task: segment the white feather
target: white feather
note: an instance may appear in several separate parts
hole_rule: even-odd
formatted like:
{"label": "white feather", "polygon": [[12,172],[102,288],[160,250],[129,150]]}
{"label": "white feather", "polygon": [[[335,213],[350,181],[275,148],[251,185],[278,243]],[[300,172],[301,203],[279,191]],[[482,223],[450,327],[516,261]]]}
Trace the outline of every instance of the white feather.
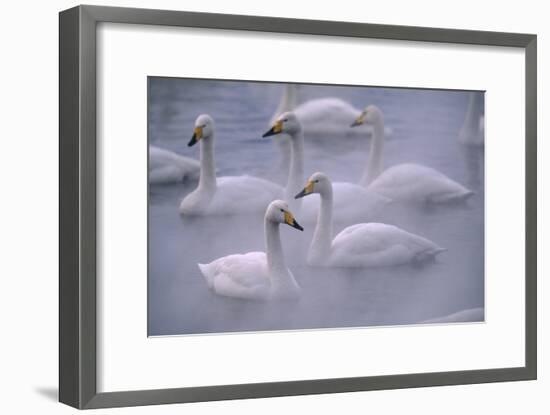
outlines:
{"label": "white feather", "polygon": [[200,163],[201,169],[199,181],[197,188],[183,199],[180,204],[179,210],[181,215],[224,215],[243,214],[255,212],[263,212],[272,200],[281,198],[283,194],[283,188],[276,184],[267,180],[246,175],[238,176],[216,177],[214,153],[214,121],[209,115],[203,114],[197,118],[195,125],[201,132],[200,145],[201,159]]}
{"label": "white feather", "polygon": [[419,201],[435,203],[442,203],[466,199],[471,196],[473,192],[434,169],[416,164],[406,163],[391,167],[382,172],[368,187],[368,189],[394,200],[407,201]]}
{"label": "white feather", "polygon": [[[371,220],[383,210],[387,206],[391,203],[391,199],[385,196],[369,190],[357,184],[345,182],[335,182],[333,185],[333,199],[334,207],[333,220],[337,222],[348,222],[356,218],[360,218],[363,220]],[[316,196],[308,197],[303,200],[300,212],[300,218],[305,223],[314,222],[318,215],[319,205],[319,201]]]}
{"label": "white feather", "polygon": [[347,227],[332,239],[332,226],[334,206],[332,185],[329,177],[322,173],[318,172],[309,177],[308,183],[301,194],[311,199],[313,194],[318,193],[320,198],[315,198],[320,205],[315,230],[308,254],[308,263],[312,265],[342,267],[380,267],[398,265],[414,262],[423,262],[434,257],[445,250],[428,239],[408,232],[395,226],[381,223],[361,223]]}
{"label": "white feather", "polygon": [[433,257],[444,250],[429,240],[394,226],[381,223],[365,223],[354,225],[344,229],[334,239],[332,243],[332,251],[329,265],[347,267],[379,267],[400,265],[423,260]]}
{"label": "white feather", "polygon": [[186,180],[198,180],[200,172],[200,162],[191,158],[179,155],[171,151],[153,146],[149,146],[149,182],[153,184],[174,183]]}
{"label": "white feather", "polygon": [[286,223],[286,215],[290,214],[287,203],[280,200],[276,200],[269,204],[264,218],[266,242],[266,252],[251,252],[243,254],[234,254],[222,257],[207,264],[198,264],[201,273],[205,279],[209,288],[219,295],[250,300],[294,300],[299,298],[300,288],[290,270],[286,267],[279,234],[279,224]]}

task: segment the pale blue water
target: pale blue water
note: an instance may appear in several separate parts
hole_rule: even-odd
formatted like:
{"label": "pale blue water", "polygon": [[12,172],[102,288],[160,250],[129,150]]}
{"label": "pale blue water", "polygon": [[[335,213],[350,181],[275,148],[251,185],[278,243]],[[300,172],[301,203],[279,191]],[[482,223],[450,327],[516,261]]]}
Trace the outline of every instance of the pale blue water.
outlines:
{"label": "pale blue water", "polygon": [[[307,226],[303,233],[284,226],[281,232],[287,263],[302,288],[301,300],[294,304],[248,302],[218,296],[209,291],[196,264],[211,261],[224,255],[264,249],[262,216],[221,218],[211,217],[182,221],[178,213],[179,201],[195,187],[195,183],[151,186],[149,212],[149,335],[158,335],[410,324],[450,314],[464,309],[484,307],[484,149],[467,149],[458,143],[457,138],[468,104],[468,92],[381,88],[315,86],[307,85],[300,88],[301,99],[330,96],[343,98],[360,109],[374,103],[384,111],[386,123],[394,133],[387,139],[384,153],[386,166],[404,162],[415,162],[435,168],[477,192],[465,205],[432,209],[395,206],[385,211],[378,221],[394,224],[430,239],[449,250],[434,263],[421,267],[406,266],[384,269],[354,270],[309,268],[304,262],[314,225]],[[218,175],[250,174],[274,179],[278,176],[277,150],[270,140],[260,138],[279,102],[282,86],[278,84],[151,78],[149,94],[149,143],[198,159],[199,146],[187,147],[197,114],[208,113],[214,117],[217,129],[216,156]],[[343,136],[331,141],[334,145],[319,149],[306,148],[306,176],[315,171],[324,171],[335,180],[358,181],[366,161],[368,146],[368,138],[349,139]],[[343,228],[337,224],[335,233]]]}

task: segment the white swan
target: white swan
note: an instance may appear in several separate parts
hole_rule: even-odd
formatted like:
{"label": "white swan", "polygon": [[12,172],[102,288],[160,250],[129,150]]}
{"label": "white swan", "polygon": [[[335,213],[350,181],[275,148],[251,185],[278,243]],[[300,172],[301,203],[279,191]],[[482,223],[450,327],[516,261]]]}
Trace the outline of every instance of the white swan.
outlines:
{"label": "white swan", "polygon": [[344,267],[377,267],[399,265],[414,262],[423,262],[434,257],[445,250],[427,239],[405,231],[395,226],[379,223],[362,223],[345,228],[332,240],[332,225],[333,203],[332,187],[330,179],[322,173],[314,173],[309,179],[305,187],[296,197],[300,198],[317,192],[320,196],[320,208],[317,223],[309,250],[307,261],[309,265]]}
{"label": "white swan", "polygon": [[270,202],[274,199],[280,198],[283,192],[281,187],[267,180],[249,176],[227,176],[216,179],[214,153],[214,144],[215,140],[214,129],[214,121],[209,115],[203,114],[198,117],[195,123],[194,133],[188,145],[191,146],[200,141],[200,176],[197,188],[183,199],[179,208],[181,215],[238,214],[242,214],[254,212],[263,212]]}
{"label": "white swan", "polygon": [[[300,84],[285,84],[281,98],[277,108],[269,123],[273,124],[282,113],[293,111],[302,124],[305,136],[309,138],[342,136],[344,132],[346,135],[363,134],[372,132],[372,127],[368,125],[354,131],[346,130],[350,119],[355,119],[361,114],[361,110],[340,98],[332,97],[314,98],[301,103],[299,97]],[[390,134],[391,130],[387,129],[386,134]]]}
{"label": "white swan", "polygon": [[262,137],[278,136],[284,138],[289,137],[290,149],[289,173],[288,173],[286,186],[284,192],[284,198],[293,210],[297,210],[301,205],[301,201],[297,202],[293,196],[301,189],[304,178],[304,142],[302,128],[301,124],[293,112],[283,112],[276,120],[273,125]]}
{"label": "white swan", "polygon": [[175,183],[187,180],[198,180],[200,172],[200,162],[191,158],[179,155],[171,151],[154,146],[149,146],[149,182],[152,184]]}
{"label": "white swan", "polygon": [[[301,205],[297,204],[294,197],[302,188],[304,180],[304,151],[302,127],[300,121],[293,112],[287,112],[280,115],[271,129],[262,136],[265,137],[277,135],[277,137],[288,136],[291,150],[290,155],[289,172],[285,189],[285,198],[292,208],[300,212],[300,216],[305,221],[311,222],[315,220],[319,207],[315,200],[305,199]],[[333,184],[336,213],[335,220],[339,221],[350,220],[359,215],[364,218],[366,213],[370,217],[379,211],[391,201],[387,198],[370,191],[359,185],[345,182],[337,182]]]}
{"label": "white swan", "polygon": [[459,142],[466,145],[480,146],[484,145],[484,116],[482,115],[483,105],[483,94],[480,92],[470,92],[468,105],[463,124],[459,133]]}
{"label": "white swan", "polygon": [[[357,118],[362,111],[340,98],[330,97],[312,99],[299,104],[299,84],[285,84],[278,106],[270,121],[271,126],[282,113],[292,111],[299,119],[303,127],[304,134],[309,143],[318,140],[322,141],[336,137],[372,134],[372,128],[368,125],[351,131],[347,128],[351,119]],[[280,171],[288,172],[291,156],[290,137],[283,135],[276,142],[280,151]],[[391,134],[391,129],[384,130],[387,135]]]}
{"label": "white swan", "polygon": [[244,254],[229,255],[215,260],[208,264],[198,264],[199,268],[207,283],[209,288],[219,295],[245,299],[269,300],[273,299],[282,300],[299,298],[300,288],[292,273],[285,264],[279,229],[279,224],[285,223],[299,230],[303,230],[289,210],[286,202],[276,200],[269,205],[265,214],[265,232],[266,252],[251,252]]}
{"label": "white swan", "polygon": [[466,309],[444,316],[430,319],[422,321],[421,324],[438,323],[442,323],[465,322],[476,322],[485,320],[485,312],[484,308],[472,308],[470,309]]}
{"label": "white swan", "polygon": [[415,201],[435,203],[443,203],[464,200],[471,196],[473,192],[434,169],[421,165],[408,163],[396,165],[384,170],[383,169],[384,125],[383,115],[380,109],[373,105],[369,105],[353,123],[352,127],[366,123],[373,126],[373,134],[366,169],[361,179],[360,184],[375,192],[383,195],[393,200],[406,201]]}

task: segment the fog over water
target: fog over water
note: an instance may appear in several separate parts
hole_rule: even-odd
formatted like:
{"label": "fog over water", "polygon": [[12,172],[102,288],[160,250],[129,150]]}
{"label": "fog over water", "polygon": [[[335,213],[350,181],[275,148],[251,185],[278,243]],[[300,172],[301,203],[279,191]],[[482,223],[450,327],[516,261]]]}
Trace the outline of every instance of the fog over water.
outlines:
{"label": "fog over water", "polygon": [[[149,186],[149,238],[148,321],[149,335],[161,335],[413,324],[438,318],[468,309],[484,308],[484,148],[469,148],[459,143],[457,139],[468,106],[469,92],[386,88],[344,87],[301,85],[299,91],[300,101],[327,96],[340,97],[360,109],[375,103],[384,113],[386,124],[393,131],[384,144],[384,164],[386,168],[399,163],[412,162],[432,167],[476,192],[464,205],[429,207],[394,204],[379,215],[376,221],[396,225],[410,232],[423,236],[448,249],[435,262],[424,265],[374,269],[315,268],[305,262],[314,227],[296,215],[296,219],[306,227],[303,233],[281,225],[281,236],[286,262],[302,289],[301,299],[294,303],[244,301],[220,296],[210,291],[196,264],[207,263],[224,255],[264,250],[263,215],[235,216],[209,216],[183,220],[177,211],[181,199],[196,187],[196,182]],[[186,147],[193,132],[195,118],[202,113],[209,113],[216,121],[216,160],[218,176],[249,174],[277,181],[286,173],[279,171],[278,150],[272,141],[277,138],[261,138],[279,102],[283,89],[282,84],[151,78],[149,86],[149,143],[198,160],[200,146]],[[369,137],[348,136],[349,131],[342,131],[341,137],[305,137],[305,179],[314,171],[323,171],[335,181],[358,182],[367,160]],[[334,235],[355,221],[334,224]]]}

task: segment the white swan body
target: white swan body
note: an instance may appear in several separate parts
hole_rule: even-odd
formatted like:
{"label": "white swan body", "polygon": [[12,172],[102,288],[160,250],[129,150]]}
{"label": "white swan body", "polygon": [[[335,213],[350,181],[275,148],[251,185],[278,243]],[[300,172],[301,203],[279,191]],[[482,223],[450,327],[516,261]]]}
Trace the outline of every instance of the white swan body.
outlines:
{"label": "white swan body", "polygon": [[430,319],[422,321],[421,323],[445,323],[462,322],[466,322],[485,321],[485,313],[484,308],[472,308],[470,309],[466,309],[444,316]]}
{"label": "white swan body", "polygon": [[483,105],[483,94],[480,92],[470,92],[468,105],[464,121],[459,134],[459,142],[466,145],[480,146],[484,145],[484,116],[482,115]]}
{"label": "white swan body", "polygon": [[393,200],[408,201],[420,201],[430,203],[446,203],[466,199],[471,196],[473,192],[434,169],[424,166],[416,164],[407,163],[394,166],[387,169],[368,186],[368,189],[385,196]]}
{"label": "white swan body", "polygon": [[[344,136],[359,136],[372,134],[372,127],[366,124],[359,128],[352,130],[348,129],[349,123],[360,115],[362,111],[342,99],[333,97],[328,97],[312,99],[299,104],[298,91],[300,85],[292,84],[285,84],[279,105],[270,121],[270,125],[274,124],[281,114],[288,112],[292,112],[296,115],[302,126],[304,135],[309,144],[317,143],[322,144],[325,140],[334,141]],[[286,172],[289,168],[291,157],[291,149],[290,138],[284,133],[276,142],[280,152],[280,171]],[[389,135],[393,132],[388,127],[384,134]]]}
{"label": "white swan body", "polygon": [[[384,207],[391,203],[391,198],[382,195],[365,188],[357,184],[346,182],[332,182],[333,192],[333,201],[334,205],[333,214],[333,220],[336,222],[346,222],[358,218],[365,220],[370,220],[382,211]],[[319,201],[314,197],[303,199],[300,214],[301,220],[306,223],[314,222],[318,216],[319,206]]]}
{"label": "white swan body", "polygon": [[[292,111],[298,118],[302,126],[307,139],[323,138],[328,137],[332,138],[344,135],[367,134],[372,133],[372,127],[369,125],[364,125],[360,128],[351,131],[347,128],[352,120],[356,119],[361,114],[361,110],[340,98],[332,97],[315,98],[299,103],[299,85],[295,84],[286,84],[283,90],[279,104],[274,114],[271,119],[270,123],[273,124],[282,113]],[[391,129],[386,129],[386,134],[391,134]]]}
{"label": "white swan body", "polygon": [[215,191],[211,193],[210,189],[198,188],[185,197],[180,204],[180,213],[184,215],[224,215],[257,213],[263,211],[270,202],[275,199],[281,197],[283,191],[281,187],[267,180],[246,175],[241,176],[226,176],[217,178]]}
{"label": "white swan body", "polygon": [[[305,135],[309,137],[322,136],[342,136],[347,129],[350,121],[358,117],[361,111],[339,98],[328,97],[309,100],[298,106],[293,110],[303,126]],[[363,127],[363,133],[370,131],[370,127]]]}
{"label": "white swan body", "polygon": [[210,289],[218,295],[251,300],[287,300],[300,298],[300,288],[293,275],[285,264],[278,225],[285,223],[299,230],[303,230],[288,209],[288,205],[282,201],[278,200],[272,202],[267,209],[265,216],[265,226],[266,252],[251,252],[244,254],[229,255],[218,259],[208,264],[197,264]]}
{"label": "white swan body", "polygon": [[434,169],[421,165],[409,163],[397,165],[384,170],[383,169],[384,125],[382,112],[375,105],[369,105],[355,121],[351,127],[369,122],[373,127],[373,134],[366,168],[362,178],[360,184],[373,191],[397,201],[410,201],[434,203],[446,203],[464,200],[471,196],[473,192]]}
{"label": "white swan body", "polygon": [[258,212],[263,212],[272,200],[280,198],[284,190],[279,186],[267,180],[250,176],[231,176],[216,178],[214,155],[214,123],[211,117],[207,115],[201,115],[197,118],[194,135],[189,144],[190,146],[200,141],[201,150],[200,161],[201,169],[198,187],[181,201],[179,210],[182,215],[219,215],[242,214]]}
{"label": "white swan body", "polygon": [[[302,128],[300,121],[293,112],[287,112],[280,115],[273,126],[264,136],[277,136],[276,140],[281,136],[289,137],[291,153],[287,183],[285,190],[285,199],[293,209],[300,212],[300,216],[305,221],[314,221],[317,215],[318,203],[309,199],[296,203],[295,196],[302,188],[304,177],[304,150]],[[337,210],[336,220],[340,221],[349,220],[355,217],[375,214],[390,201],[387,197],[375,193],[358,185],[345,182],[338,182],[333,185],[335,205]]]}
{"label": "white swan body", "polygon": [[405,231],[395,226],[381,223],[364,223],[354,225],[346,228],[335,237],[332,243],[332,250],[330,260],[330,265],[335,266],[364,267],[378,267],[400,265],[415,262],[422,262],[433,257],[444,250],[427,239]]}
{"label": "white swan body", "polygon": [[198,161],[188,157],[182,156],[168,150],[153,146],[149,146],[149,182],[152,184],[175,183],[187,180],[198,180],[200,173],[200,164]]}
{"label": "white swan body", "polygon": [[311,176],[302,192],[296,196],[301,197],[314,193],[320,193],[320,205],[318,220],[308,254],[308,264],[319,266],[346,267],[379,267],[399,265],[415,262],[423,262],[435,257],[439,253],[445,250],[427,239],[405,231],[395,226],[379,223],[362,223],[347,227],[332,239],[332,213],[333,209],[332,192],[332,186],[329,178],[322,173],[316,173]]}

